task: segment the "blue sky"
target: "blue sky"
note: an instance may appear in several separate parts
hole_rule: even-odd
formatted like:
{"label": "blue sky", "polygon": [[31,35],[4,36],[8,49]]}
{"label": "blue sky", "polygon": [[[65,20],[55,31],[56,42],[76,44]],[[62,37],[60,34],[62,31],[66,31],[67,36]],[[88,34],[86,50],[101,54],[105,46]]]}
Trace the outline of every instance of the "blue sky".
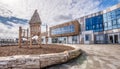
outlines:
{"label": "blue sky", "polygon": [[100,0],[101,2],[99,6],[97,7],[101,9],[99,10],[103,10],[114,5],[118,4],[120,1],[120,0]]}
{"label": "blue sky", "polygon": [[[89,15],[87,14],[94,13],[100,11],[117,4],[120,2],[120,0],[0,0],[0,30],[4,30],[8,31],[6,30],[12,31],[10,30],[18,32],[18,27],[21,26],[25,27],[26,29],[28,26],[28,22],[29,21],[33,13],[35,9],[36,10],[37,9],[40,16],[41,20],[43,24],[45,23],[49,25],[49,26],[53,26],[54,25],[63,23],[67,21],[73,20],[77,18],[80,18],[82,16]],[[45,27],[42,27],[42,31],[45,31]],[[27,19],[27,20],[29,20],[27,21],[23,21]],[[13,20],[11,19],[14,18]],[[9,24],[10,26],[8,26]],[[2,19],[3,18],[5,19]],[[7,21],[4,21],[5,20]],[[11,30],[10,28],[11,27]]]}

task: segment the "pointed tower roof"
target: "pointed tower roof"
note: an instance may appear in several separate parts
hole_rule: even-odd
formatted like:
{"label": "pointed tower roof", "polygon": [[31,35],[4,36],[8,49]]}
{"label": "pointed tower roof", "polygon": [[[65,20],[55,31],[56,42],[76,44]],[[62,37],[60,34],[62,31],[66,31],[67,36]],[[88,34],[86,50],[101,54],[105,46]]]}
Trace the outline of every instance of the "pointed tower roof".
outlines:
{"label": "pointed tower roof", "polygon": [[28,23],[40,23],[41,25],[41,20],[37,11],[36,9],[32,17],[31,18],[30,22]]}

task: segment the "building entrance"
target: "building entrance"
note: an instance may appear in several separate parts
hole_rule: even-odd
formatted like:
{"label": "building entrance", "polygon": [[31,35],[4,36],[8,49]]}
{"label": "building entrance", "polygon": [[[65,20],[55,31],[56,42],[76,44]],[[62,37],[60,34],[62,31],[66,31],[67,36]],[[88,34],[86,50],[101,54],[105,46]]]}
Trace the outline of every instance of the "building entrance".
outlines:
{"label": "building entrance", "polygon": [[107,37],[109,37],[109,41],[107,42],[115,44],[118,43],[118,34],[112,34]]}
{"label": "building entrance", "polygon": [[109,41],[110,43],[114,43],[113,40],[113,36],[111,36],[113,35],[109,36]]}
{"label": "building entrance", "polygon": [[114,35],[114,43],[118,43],[118,35]]}

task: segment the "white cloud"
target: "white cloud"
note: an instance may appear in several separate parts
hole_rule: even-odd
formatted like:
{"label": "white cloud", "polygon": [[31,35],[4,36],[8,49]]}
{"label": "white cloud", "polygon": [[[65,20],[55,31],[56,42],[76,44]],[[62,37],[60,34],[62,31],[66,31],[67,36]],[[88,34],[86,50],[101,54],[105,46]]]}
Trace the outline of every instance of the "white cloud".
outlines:
{"label": "white cloud", "polygon": [[[1,23],[0,24],[0,38],[18,38],[19,32],[19,28],[21,25],[22,29],[27,29],[27,27],[30,31],[29,24],[18,24],[10,22],[8,22],[8,25]],[[46,26],[42,26],[42,30],[40,31],[45,32],[46,30]],[[9,26],[9,24],[11,25],[13,26]]]}
{"label": "white cloud", "polygon": [[[0,5],[1,3],[0,7],[2,7],[6,9],[8,10],[6,11],[11,11],[6,13],[9,15],[10,15],[20,18],[24,18],[29,20],[33,14],[34,10],[37,9],[38,9],[39,15],[40,13],[40,17],[43,23],[46,23],[51,26],[54,25],[62,23],[66,21],[67,21],[78,18],[84,15],[94,12],[98,11],[100,9],[97,7],[100,3],[99,0],[0,0]],[[19,26],[23,26],[22,27],[26,28],[30,25],[27,24],[27,25],[11,23],[14,26],[10,27],[7,25],[2,24],[4,23],[0,23],[0,30],[2,34],[0,34],[2,36],[7,36],[18,37],[18,30]],[[47,30],[46,29],[45,26],[42,26],[42,32]],[[4,12],[3,10],[2,12]],[[13,34],[10,34],[11,33]]]}
{"label": "white cloud", "polygon": [[19,28],[19,26],[22,26],[22,28],[27,29],[28,27],[28,25],[18,24],[14,24],[16,23],[9,22],[12,26],[12,27],[8,25],[6,25],[2,23],[0,23],[0,37],[3,38],[18,38]]}
{"label": "white cloud", "polygon": [[[98,7],[97,7],[99,4],[100,3],[99,0],[0,0],[1,3],[6,4],[10,7],[10,9],[13,13],[13,15],[18,17],[23,18],[30,19],[30,18],[32,15],[35,9],[38,9],[41,19],[43,23],[46,23],[50,25],[55,25],[63,22],[69,20],[77,18],[79,18],[79,17],[89,13],[92,12],[98,11]],[[64,17],[68,17],[67,19],[65,18],[64,20]],[[63,18],[59,18],[62,16],[63,16]]]}

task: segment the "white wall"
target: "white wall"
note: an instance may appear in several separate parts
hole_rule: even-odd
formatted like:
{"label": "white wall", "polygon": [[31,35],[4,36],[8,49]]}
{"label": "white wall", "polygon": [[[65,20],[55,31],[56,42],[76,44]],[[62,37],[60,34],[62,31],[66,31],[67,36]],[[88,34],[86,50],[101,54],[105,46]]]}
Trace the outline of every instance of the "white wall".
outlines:
{"label": "white wall", "polygon": [[[89,42],[94,40],[93,36],[94,38],[93,31],[85,31],[81,33],[83,34],[81,35],[84,35],[84,44],[89,44],[91,43]],[[85,35],[91,35],[89,36],[90,40],[86,41],[86,39]]]}
{"label": "white wall", "polygon": [[48,40],[48,44],[52,44],[52,38],[49,37]]}
{"label": "white wall", "polygon": [[69,36],[68,38],[68,42],[66,43],[71,44],[79,44],[80,42],[80,37],[81,36],[77,35],[77,43],[73,41],[72,42],[72,37],[74,36]]}
{"label": "white wall", "polygon": [[69,36],[68,39],[68,44],[72,44],[72,36]]}
{"label": "white wall", "polygon": [[81,43],[80,42],[80,35],[78,35],[77,38],[77,44]]}

